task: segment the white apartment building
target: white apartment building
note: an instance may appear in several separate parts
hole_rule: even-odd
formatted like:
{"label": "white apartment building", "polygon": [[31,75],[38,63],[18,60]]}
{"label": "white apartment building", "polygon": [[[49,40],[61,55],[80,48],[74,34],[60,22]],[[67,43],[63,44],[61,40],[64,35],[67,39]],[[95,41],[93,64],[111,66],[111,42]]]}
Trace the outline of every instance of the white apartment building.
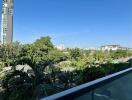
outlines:
{"label": "white apartment building", "polygon": [[103,45],[105,46],[101,46],[100,49],[100,50],[104,51],[108,51],[113,50],[111,51],[122,50],[129,50],[131,49],[126,47],[122,47],[119,45]]}

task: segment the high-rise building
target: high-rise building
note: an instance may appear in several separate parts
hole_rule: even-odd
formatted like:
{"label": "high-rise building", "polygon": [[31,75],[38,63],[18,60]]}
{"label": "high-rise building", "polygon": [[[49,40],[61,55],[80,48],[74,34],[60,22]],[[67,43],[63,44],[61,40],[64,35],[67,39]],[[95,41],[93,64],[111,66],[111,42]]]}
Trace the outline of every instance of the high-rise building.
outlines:
{"label": "high-rise building", "polygon": [[8,44],[12,43],[13,39],[13,0],[3,0],[2,10],[2,14],[1,29],[1,43],[4,44]]}

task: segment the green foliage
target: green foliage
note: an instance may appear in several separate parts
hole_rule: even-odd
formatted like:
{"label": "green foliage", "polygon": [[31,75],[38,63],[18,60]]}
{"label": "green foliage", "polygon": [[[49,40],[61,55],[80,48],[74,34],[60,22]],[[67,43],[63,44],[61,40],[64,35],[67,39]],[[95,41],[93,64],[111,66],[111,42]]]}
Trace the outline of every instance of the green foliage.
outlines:
{"label": "green foliage", "polygon": [[94,66],[89,67],[89,66],[84,69],[81,71],[79,79],[76,84],[81,84],[94,80],[98,78],[100,78],[107,75],[120,71],[126,69],[130,67],[130,63],[127,62],[125,63],[111,64],[113,63],[102,64],[99,66],[98,67]]}
{"label": "green foliage", "polygon": [[92,66],[91,67],[87,67],[84,69],[83,70],[81,74],[80,75],[80,80],[76,83],[79,84],[80,84],[88,82],[94,80],[98,78],[100,78],[106,75],[105,71],[102,67],[98,67]]}
{"label": "green foliage", "polygon": [[111,51],[110,54],[112,58],[116,59],[124,57],[131,56],[132,55],[131,51],[127,50],[119,50],[115,51]]}
{"label": "green foliage", "polygon": [[78,48],[74,48],[76,49],[71,49],[70,51],[71,59],[78,60],[78,59],[81,55],[80,49]]}
{"label": "green foliage", "polygon": [[32,80],[31,79],[28,75],[29,74],[19,71],[12,71],[14,72],[9,72],[3,79],[2,83],[2,87],[4,90],[3,96],[3,100],[36,100],[33,98],[35,98],[34,96]]}
{"label": "green foliage", "polygon": [[54,63],[57,63],[61,61],[65,61],[67,58],[67,56],[62,52],[55,49],[53,49],[49,51],[48,56],[48,57],[50,60],[51,61]]}
{"label": "green foliage", "polygon": [[103,68],[104,68],[104,69],[106,73],[107,74],[111,74],[125,69],[130,67],[130,63],[126,62],[127,63],[117,63],[115,64],[111,63],[103,64],[99,65]]}
{"label": "green foliage", "polygon": [[39,47],[43,46],[47,49],[49,49],[53,48],[53,45],[51,41],[51,38],[47,36],[48,37],[42,37],[34,42],[35,46]]}
{"label": "green foliage", "polygon": [[[116,64],[112,63],[115,59],[117,60],[120,58],[124,58],[132,56],[132,51],[128,50],[106,51],[96,51],[84,50],[77,48],[72,49],[68,49],[64,51],[60,51],[54,48],[54,47],[51,41],[50,37],[43,37],[30,44],[25,44],[23,45],[18,42],[16,42],[11,45],[1,45],[0,48],[0,85],[3,87],[0,87],[0,100],[37,100],[41,98],[61,91],[82,84],[96,79],[104,76],[127,68],[130,67],[131,59],[127,62],[123,62],[121,63],[117,62]],[[30,69],[27,69],[27,71],[24,71],[24,68],[20,70],[16,69],[16,65],[29,65]],[[8,66],[12,66],[12,70],[7,71],[3,71],[3,68]]]}
{"label": "green foliage", "polygon": [[7,66],[5,67],[10,66],[14,64],[15,64],[16,61],[20,52],[21,47],[22,46],[18,44],[18,45],[15,43],[11,45],[1,45],[0,48],[0,60],[1,66]]}

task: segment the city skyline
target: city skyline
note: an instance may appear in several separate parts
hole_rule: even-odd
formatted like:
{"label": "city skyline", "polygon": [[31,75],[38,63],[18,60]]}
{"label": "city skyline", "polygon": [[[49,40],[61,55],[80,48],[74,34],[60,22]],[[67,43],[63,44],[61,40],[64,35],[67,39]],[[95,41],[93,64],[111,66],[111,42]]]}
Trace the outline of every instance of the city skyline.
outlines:
{"label": "city skyline", "polygon": [[14,22],[14,41],[19,41],[23,43],[31,43],[42,36],[49,36],[53,39],[52,40],[55,45],[59,44],[63,44],[67,47],[80,47],[84,48],[89,47],[97,47],[101,45],[108,44],[119,44],[124,46],[131,47],[132,39],[132,13],[131,15],[132,7],[131,8],[132,1],[130,0],[88,0],[90,1],[84,0],[55,0],[57,1],[49,0],[33,0],[35,1],[28,0],[16,1],[18,0],[15,1]]}

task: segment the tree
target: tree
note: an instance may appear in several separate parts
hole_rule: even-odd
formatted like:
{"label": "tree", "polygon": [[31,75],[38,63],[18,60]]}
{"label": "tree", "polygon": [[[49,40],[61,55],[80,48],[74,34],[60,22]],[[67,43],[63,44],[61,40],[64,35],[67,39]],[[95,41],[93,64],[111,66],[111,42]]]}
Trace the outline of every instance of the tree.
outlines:
{"label": "tree", "polygon": [[[83,50],[78,48],[71,49],[67,49],[67,51],[60,51],[54,48],[54,47],[51,41],[50,37],[43,37],[30,44],[26,44],[22,45],[17,42],[12,44],[13,45],[1,45],[0,48],[0,63],[1,67],[11,66],[12,70],[8,71],[4,74],[0,72],[0,83],[2,87],[2,89],[0,86],[0,100],[37,100],[42,97],[47,96],[52,94],[75,86],[81,84],[85,83],[104,76],[130,67],[130,61],[125,63],[122,63],[114,64],[110,61],[116,58],[131,56],[132,52],[130,51],[122,51],[122,50],[106,52],[98,51],[94,51],[94,53],[90,51]],[[16,67],[16,65],[29,65],[29,69],[26,70],[28,71],[24,71],[25,67],[19,71]],[[0,68],[1,72],[2,68]],[[69,68],[68,70],[66,69]],[[2,80],[2,85],[1,83]]]}
{"label": "tree", "polygon": [[80,49],[78,48],[74,48],[76,49],[71,49],[70,52],[71,58],[75,60],[77,60],[81,55]]}
{"label": "tree", "polygon": [[36,46],[41,47],[41,46],[45,46],[45,48],[50,49],[54,48],[53,47],[53,45],[51,41],[51,38],[47,36],[48,37],[41,37],[41,38],[36,40],[33,44]]}
{"label": "tree", "polygon": [[15,63],[17,59],[21,49],[21,45],[20,44],[15,42],[16,43],[14,43],[11,45],[1,45],[0,48],[0,62],[2,65],[0,66],[6,67],[10,66],[14,64],[15,64]]}
{"label": "tree", "polygon": [[1,92],[2,96],[1,100],[36,100],[34,88],[33,79],[32,77],[28,77],[30,76],[26,73],[21,71],[14,70],[16,71],[10,71],[3,79],[2,84],[2,88],[5,89]]}
{"label": "tree", "polygon": [[[26,96],[31,96],[34,98],[30,98],[33,100],[39,99],[40,98],[42,94],[44,95],[44,94],[47,95],[47,93],[43,91],[43,93],[42,92],[41,92],[43,85],[48,83],[51,84],[52,84],[52,80],[50,80],[50,78],[45,72],[46,67],[50,66],[51,68],[53,64],[57,63],[66,59],[63,53],[54,49],[49,37],[44,37],[40,39],[39,39],[35,42],[31,44],[29,44],[23,45],[16,60],[15,61],[15,65],[25,65],[25,64],[30,66],[32,70],[31,71],[23,72],[23,70],[19,71],[15,70],[15,66],[14,65],[14,70],[10,73],[7,74],[4,78],[2,82],[5,95],[6,99],[6,100],[10,100],[11,97],[11,99],[12,100],[29,100],[29,98]],[[14,90],[14,91],[7,86],[11,86],[11,88],[17,88],[17,90]],[[24,89],[27,91],[26,93],[23,89]],[[29,91],[30,91],[28,94],[27,92]],[[13,95],[14,98],[12,98]],[[6,59],[5,61],[7,61]],[[31,94],[30,93],[31,91]],[[15,96],[17,97],[14,97]],[[25,98],[26,97],[28,98]]]}

